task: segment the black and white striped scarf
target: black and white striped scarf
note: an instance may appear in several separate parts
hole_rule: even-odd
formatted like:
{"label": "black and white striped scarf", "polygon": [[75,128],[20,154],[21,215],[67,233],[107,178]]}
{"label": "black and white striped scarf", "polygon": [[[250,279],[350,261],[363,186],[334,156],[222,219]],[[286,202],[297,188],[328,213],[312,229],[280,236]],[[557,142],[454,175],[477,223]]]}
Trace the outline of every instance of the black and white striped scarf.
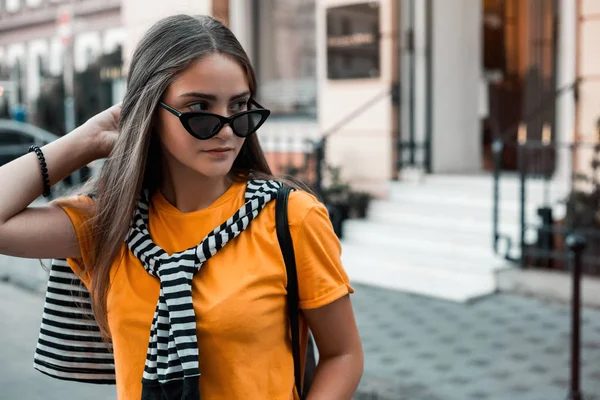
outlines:
{"label": "black and white striped scarf", "polygon": [[[231,240],[238,236],[270,201],[276,198],[280,183],[273,181],[253,180],[248,183],[245,195],[245,204],[230,218],[206,236],[200,244],[184,251],[169,255],[152,241],[148,229],[148,213],[151,195],[146,191],[142,193],[126,241],[129,248],[142,263],[148,273],[160,280],[160,293],[152,324],[146,361],[142,381],[142,400],[178,400],[199,399],[199,375],[196,324],[192,300],[191,283],[194,275],[204,263]],[[114,383],[114,366],[112,356],[106,348],[101,348],[101,338],[94,320],[90,321],[89,299],[86,292],[83,297],[85,307],[76,311],[73,304],[82,302],[69,297],[66,285],[69,278],[78,279],[67,266],[58,259],[53,265],[47,292],[41,331],[35,358],[35,368],[49,375],[63,379],[96,383]],[[65,350],[73,350],[73,354],[68,356],[63,355]]]}

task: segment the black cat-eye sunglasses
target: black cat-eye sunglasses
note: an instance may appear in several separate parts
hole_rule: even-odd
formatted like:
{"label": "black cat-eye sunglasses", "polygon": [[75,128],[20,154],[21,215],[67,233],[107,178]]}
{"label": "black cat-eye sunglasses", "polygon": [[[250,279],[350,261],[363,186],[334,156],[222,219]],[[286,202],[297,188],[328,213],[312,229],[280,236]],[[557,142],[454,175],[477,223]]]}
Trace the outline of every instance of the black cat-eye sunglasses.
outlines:
{"label": "black cat-eye sunglasses", "polygon": [[257,131],[270,115],[270,111],[262,106],[253,99],[250,99],[249,103],[259,108],[253,109],[235,114],[230,117],[226,117],[212,113],[199,111],[195,112],[181,112],[174,108],[162,102],[159,103],[161,107],[178,117],[185,129],[194,137],[201,140],[207,140],[217,135],[226,124],[230,126],[235,135],[239,137],[244,138]]}

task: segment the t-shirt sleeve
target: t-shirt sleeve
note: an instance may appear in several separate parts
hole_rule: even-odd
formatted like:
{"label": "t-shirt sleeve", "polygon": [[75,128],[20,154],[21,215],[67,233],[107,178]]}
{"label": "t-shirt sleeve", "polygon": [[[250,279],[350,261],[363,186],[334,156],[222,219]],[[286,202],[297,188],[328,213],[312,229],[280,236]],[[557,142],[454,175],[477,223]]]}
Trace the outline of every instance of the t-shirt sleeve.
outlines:
{"label": "t-shirt sleeve", "polygon": [[341,263],[341,244],[334,231],[326,207],[315,200],[296,229],[292,229],[292,238],[294,246],[298,277],[299,296],[300,298],[299,307],[303,309],[312,309],[324,306],[354,291],[350,284],[349,279]]}
{"label": "t-shirt sleeve", "polygon": [[89,274],[89,268],[90,264],[89,260],[93,243],[91,233],[87,222],[92,214],[92,210],[95,202],[88,196],[80,196],[58,201],[57,203],[69,217],[76,233],[82,258],[73,258],[67,259],[68,264],[82,281],[89,286],[90,277]]}

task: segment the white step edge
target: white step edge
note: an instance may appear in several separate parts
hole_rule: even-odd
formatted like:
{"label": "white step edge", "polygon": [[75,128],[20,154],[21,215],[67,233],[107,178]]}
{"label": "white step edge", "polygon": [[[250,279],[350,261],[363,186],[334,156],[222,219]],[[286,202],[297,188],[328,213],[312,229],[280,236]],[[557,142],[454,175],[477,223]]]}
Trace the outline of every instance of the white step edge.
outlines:
{"label": "white step edge", "polygon": [[450,301],[465,303],[497,292],[496,271],[490,271],[486,274],[479,275],[469,274],[461,274],[455,271],[446,271],[435,269],[416,268],[415,266],[398,264],[391,266],[384,264],[378,264],[375,268],[363,263],[358,259],[342,255],[342,260],[351,282],[365,284],[395,290],[403,291]]}

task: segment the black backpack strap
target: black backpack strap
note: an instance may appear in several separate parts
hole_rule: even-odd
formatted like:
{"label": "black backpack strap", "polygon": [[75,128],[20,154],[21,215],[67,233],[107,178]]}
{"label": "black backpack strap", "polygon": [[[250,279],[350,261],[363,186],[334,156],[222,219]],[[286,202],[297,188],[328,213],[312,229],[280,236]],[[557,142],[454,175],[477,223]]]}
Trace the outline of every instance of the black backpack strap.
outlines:
{"label": "black backpack strap", "polygon": [[277,237],[280,245],[286,268],[287,280],[287,293],[289,314],[291,329],[293,358],[294,362],[295,385],[299,396],[303,400],[302,385],[300,348],[299,309],[298,279],[297,278],[295,258],[291,235],[289,230],[288,213],[288,203],[289,195],[292,189],[283,185],[278,191],[276,203],[276,223]]}

